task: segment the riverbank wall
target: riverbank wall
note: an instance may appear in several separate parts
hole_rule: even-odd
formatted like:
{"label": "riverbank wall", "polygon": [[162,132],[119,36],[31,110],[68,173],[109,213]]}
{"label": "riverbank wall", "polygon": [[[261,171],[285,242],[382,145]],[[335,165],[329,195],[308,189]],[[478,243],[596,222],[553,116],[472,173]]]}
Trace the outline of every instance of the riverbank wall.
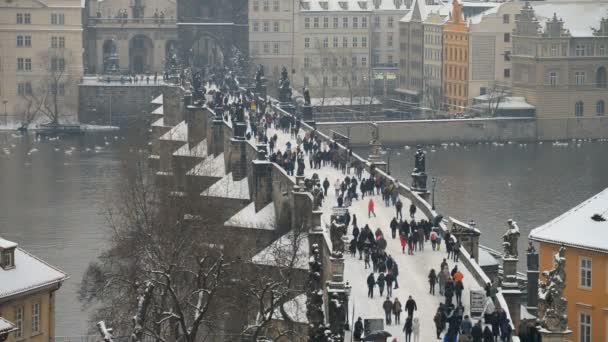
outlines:
{"label": "riverbank wall", "polygon": [[334,131],[349,137],[352,145],[357,146],[369,144],[372,130],[377,129],[380,141],[384,145],[433,144],[448,142],[473,143],[478,142],[504,142],[508,141],[523,142],[580,139],[600,139],[608,137],[608,118],[602,117],[590,118],[558,118],[554,119],[524,118],[492,118],[470,119],[424,120],[385,121],[367,122],[317,122],[317,130],[329,135]]}

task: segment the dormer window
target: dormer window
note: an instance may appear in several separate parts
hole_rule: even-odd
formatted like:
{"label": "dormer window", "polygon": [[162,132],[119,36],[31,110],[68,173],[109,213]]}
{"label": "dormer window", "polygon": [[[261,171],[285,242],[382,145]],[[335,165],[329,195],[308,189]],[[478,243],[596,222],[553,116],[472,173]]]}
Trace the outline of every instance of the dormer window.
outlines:
{"label": "dormer window", "polygon": [[348,2],[344,1],[340,1],[338,2],[340,7],[344,10],[348,10]]}
{"label": "dormer window", "polygon": [[359,1],[358,3],[359,7],[363,10],[367,10],[368,6],[368,3],[365,1]]}
{"label": "dormer window", "polygon": [[3,250],[0,255],[0,266],[5,270],[11,269],[15,267],[15,260],[14,256],[15,248],[10,248],[12,249]]}
{"label": "dormer window", "polygon": [[310,2],[306,2],[302,1],[304,2],[300,2],[301,8],[304,10],[310,10]]}
{"label": "dormer window", "polygon": [[328,2],[326,1],[320,1],[319,4],[323,10],[328,10]]}

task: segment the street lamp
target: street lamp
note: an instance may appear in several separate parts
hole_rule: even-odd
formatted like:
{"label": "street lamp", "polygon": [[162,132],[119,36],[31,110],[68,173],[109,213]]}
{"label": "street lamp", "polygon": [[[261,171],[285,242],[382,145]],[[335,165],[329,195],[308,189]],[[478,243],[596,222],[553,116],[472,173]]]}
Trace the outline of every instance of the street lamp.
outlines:
{"label": "street lamp", "polygon": [[349,300],[351,293],[352,286],[350,285],[348,281],[347,281],[344,288],[345,293],[346,297],[346,309],[345,311],[346,315],[346,319],[345,330],[348,331],[350,330],[349,315],[348,309],[349,307]]}
{"label": "street lamp", "polygon": [[390,163],[392,151],[391,148],[386,148],[386,150],[388,153],[388,154],[387,171],[389,175],[391,174],[390,167]]}
{"label": "street lamp", "polygon": [[8,100],[3,100],[4,107],[5,111],[4,110],[5,118],[5,125],[8,125],[8,115],[7,108]]}
{"label": "street lamp", "polygon": [[433,183],[432,192],[432,210],[435,210],[435,189],[437,180],[436,177],[432,177],[432,185]]}

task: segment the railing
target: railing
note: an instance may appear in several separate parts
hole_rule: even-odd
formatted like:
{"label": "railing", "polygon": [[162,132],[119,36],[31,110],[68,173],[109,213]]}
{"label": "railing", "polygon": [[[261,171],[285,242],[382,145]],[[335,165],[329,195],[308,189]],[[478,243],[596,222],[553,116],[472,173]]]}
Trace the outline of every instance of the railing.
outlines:
{"label": "railing", "polygon": [[158,25],[176,25],[176,19],[172,18],[89,18],[88,20],[89,26],[101,25],[108,24],[117,24],[121,25],[132,24]]}

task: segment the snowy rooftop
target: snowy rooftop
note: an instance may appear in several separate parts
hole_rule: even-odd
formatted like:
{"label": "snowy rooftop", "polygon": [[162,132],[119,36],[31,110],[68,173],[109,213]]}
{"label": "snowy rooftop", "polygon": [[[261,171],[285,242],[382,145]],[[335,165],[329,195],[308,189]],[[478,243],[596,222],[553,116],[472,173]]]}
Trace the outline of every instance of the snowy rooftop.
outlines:
{"label": "snowy rooftop", "polygon": [[0,298],[16,295],[25,292],[38,289],[47,286],[66,280],[68,277],[65,273],[41,260],[18,247],[15,251],[15,268],[5,270],[0,268]]}
{"label": "snowy rooftop", "polygon": [[[346,106],[351,105],[351,99],[348,97],[335,97],[331,98],[311,98],[311,105],[316,107],[327,106]],[[352,105],[370,104],[370,97],[352,97]],[[377,98],[373,98],[372,104],[378,105],[379,104],[383,104]]]}
{"label": "snowy rooftop", "polygon": [[230,174],[224,176],[223,178],[216,182],[207,190],[203,191],[202,195],[212,197],[217,197],[235,199],[249,200],[249,190],[248,181],[246,177],[239,181],[235,181],[233,177],[233,173],[228,173]]}
{"label": "snowy rooftop", "polygon": [[229,226],[250,228],[261,229],[274,230],[275,226],[274,224],[276,217],[274,203],[269,204],[256,213],[255,210],[255,203],[252,202],[224,223],[224,225]]}
{"label": "snowy rooftop", "polygon": [[14,324],[7,320],[1,317],[0,318],[0,335],[9,333],[18,329],[16,327]]}
{"label": "snowy rooftop", "polygon": [[197,157],[202,158],[207,156],[207,141],[203,140],[196,145],[192,148],[189,147],[189,144],[186,144],[179,148],[173,155],[183,157]]}
{"label": "snowy rooftop", "polygon": [[592,28],[599,28],[601,19],[607,15],[608,9],[608,1],[554,1],[550,1],[534,2],[530,2],[540,23],[543,30],[545,29],[545,23],[547,19],[551,19],[555,13],[557,17],[563,19],[564,23],[564,28],[570,30],[571,35],[577,37],[593,36]]}
{"label": "snowy rooftop", "polygon": [[[559,244],[608,253],[608,188],[594,196],[549,222],[532,230],[529,236],[531,240]],[[605,221],[591,219],[595,215],[601,215]]]}
{"label": "snowy rooftop", "polygon": [[151,102],[152,104],[161,105],[163,104],[163,94],[160,95]]}
{"label": "snowy rooftop", "polygon": [[188,130],[187,125],[185,121],[182,121],[166,133],[159,139],[161,140],[172,141],[184,141],[184,142],[188,141]]}
{"label": "snowy rooftop", "polygon": [[224,177],[225,173],[224,154],[222,153],[215,157],[213,156],[206,157],[204,161],[197,165],[191,170],[186,174],[189,175],[199,176],[216,177]]}
{"label": "snowy rooftop", "polygon": [[162,106],[160,106],[153,111],[152,112],[151,114],[158,115],[164,115],[164,106],[160,105]]}
{"label": "snowy rooftop", "polygon": [[161,118],[159,119],[154,122],[153,122],[151,126],[154,127],[164,127],[164,118]]}
{"label": "snowy rooftop", "polygon": [[343,12],[347,11],[354,12],[386,11],[395,10],[407,10],[407,8],[404,1],[385,0],[379,1],[379,5],[377,8],[374,4],[375,1],[367,0],[304,0],[300,2],[300,12]]}
{"label": "snowy rooftop", "polygon": [[17,243],[7,240],[0,238],[0,249],[8,249],[17,247]]}
{"label": "snowy rooftop", "polygon": [[284,235],[265,248],[252,258],[252,262],[258,264],[263,265],[283,267],[288,265],[293,259],[294,263],[294,268],[308,270],[309,247],[308,244],[308,235],[304,233],[297,235],[292,231]]}

